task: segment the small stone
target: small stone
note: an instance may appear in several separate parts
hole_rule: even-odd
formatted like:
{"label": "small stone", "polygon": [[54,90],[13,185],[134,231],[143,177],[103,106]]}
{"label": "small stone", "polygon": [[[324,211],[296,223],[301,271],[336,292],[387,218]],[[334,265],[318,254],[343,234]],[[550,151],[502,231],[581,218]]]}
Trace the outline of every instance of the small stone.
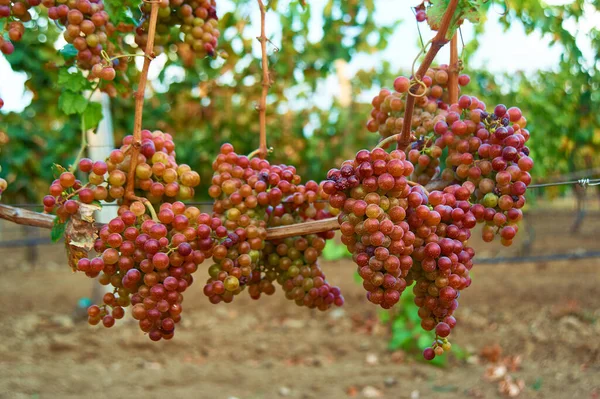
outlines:
{"label": "small stone", "polygon": [[385,378],[384,383],[386,387],[391,387],[396,385],[397,384],[397,380],[393,377],[389,376]]}
{"label": "small stone", "polygon": [[295,319],[286,319],[283,324],[284,327],[295,329],[299,329],[304,328],[306,324],[303,320]]}
{"label": "small stone", "polygon": [[367,354],[365,361],[367,365],[371,365],[371,366],[379,364],[378,363],[378,357],[377,355],[373,353],[368,353],[370,354]]}
{"label": "small stone", "polygon": [[338,320],[344,317],[346,312],[342,309],[338,309],[335,309],[329,313],[329,317],[334,320]]}
{"label": "small stone", "polygon": [[415,390],[411,392],[410,399],[419,399],[420,397],[420,392],[417,390]]}
{"label": "small stone", "polygon": [[291,393],[291,389],[287,387],[283,386],[279,388],[279,395],[285,397],[289,396]]}
{"label": "small stone", "polygon": [[148,362],[145,364],[145,368],[152,370],[160,370],[163,368],[161,364],[157,362]]}
{"label": "small stone", "polygon": [[362,391],[362,395],[366,398],[378,398],[383,396],[382,392],[378,389],[372,386],[365,386]]}
{"label": "small stone", "polygon": [[74,322],[72,318],[68,316],[64,315],[56,315],[51,318],[52,323],[60,327],[69,329],[74,327]]}

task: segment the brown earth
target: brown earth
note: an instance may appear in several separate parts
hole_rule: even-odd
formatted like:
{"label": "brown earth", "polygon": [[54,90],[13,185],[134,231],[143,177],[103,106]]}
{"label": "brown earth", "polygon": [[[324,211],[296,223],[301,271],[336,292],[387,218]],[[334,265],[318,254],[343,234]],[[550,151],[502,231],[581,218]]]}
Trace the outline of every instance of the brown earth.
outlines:
{"label": "brown earth", "polygon": [[[184,317],[173,341],[153,343],[134,324],[122,321],[110,330],[71,319],[76,300],[90,294],[93,281],[69,271],[61,246],[42,246],[39,260],[33,265],[27,265],[23,248],[0,249],[0,326],[0,398],[213,398],[217,399],[300,398],[500,398],[499,381],[490,381],[486,374],[504,375],[504,368],[487,360],[498,356],[490,346],[499,344],[510,377],[523,398],[599,398],[600,390],[600,259],[492,265],[474,265],[472,286],[463,293],[451,341],[471,354],[464,360],[451,357],[447,367],[439,368],[420,362],[418,354],[387,351],[388,329],[376,323],[377,309],[366,301],[361,287],[353,281],[352,261],[323,262],[328,279],[341,287],[347,300],[343,308],[323,313],[309,311],[285,300],[281,294],[255,302],[244,296],[227,305],[212,306],[202,295],[200,283],[193,286],[185,294]],[[536,236],[523,251],[531,255],[599,249],[600,215],[588,215],[580,234],[566,233],[574,214],[566,212],[538,212],[526,218]],[[523,248],[523,238],[508,251],[473,240],[478,257],[513,255]],[[522,228],[522,237],[531,236]]]}

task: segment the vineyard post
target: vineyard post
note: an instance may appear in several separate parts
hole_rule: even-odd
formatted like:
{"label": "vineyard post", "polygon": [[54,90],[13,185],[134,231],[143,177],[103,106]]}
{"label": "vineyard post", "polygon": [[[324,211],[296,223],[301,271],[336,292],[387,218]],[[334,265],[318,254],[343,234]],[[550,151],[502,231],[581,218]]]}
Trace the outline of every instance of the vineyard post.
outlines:
{"label": "vineyard post", "polygon": [[[92,94],[91,101],[98,102],[102,105],[102,119],[98,125],[96,131],[90,130],[86,131],[88,144],[87,151],[87,156],[92,159],[107,159],[115,146],[114,141],[114,135],[110,105],[110,98],[107,94],[96,91]],[[107,223],[111,220],[117,217],[117,207],[103,206],[101,210],[95,212],[95,220],[100,223]],[[105,293],[112,291],[112,286],[106,285],[106,286],[96,283],[93,287],[91,297],[93,302],[99,302]],[[106,201],[101,201],[102,205],[106,204]]]}
{"label": "vineyard post", "polygon": [[416,81],[411,84],[406,101],[404,118],[402,132],[397,143],[397,148],[402,150],[410,143],[411,125],[415,102],[415,96],[421,86],[418,82],[422,79],[431,65],[440,49],[449,41],[446,37],[452,18],[457,8],[459,0],[451,0],[443,16],[437,33],[431,42],[431,46],[426,54],[425,58],[417,71],[412,78]]}

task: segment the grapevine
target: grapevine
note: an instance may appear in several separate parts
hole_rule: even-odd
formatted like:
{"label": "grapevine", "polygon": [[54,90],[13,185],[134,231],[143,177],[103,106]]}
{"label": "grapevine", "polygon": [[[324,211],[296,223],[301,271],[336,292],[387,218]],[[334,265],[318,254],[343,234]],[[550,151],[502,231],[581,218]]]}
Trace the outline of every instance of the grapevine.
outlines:
{"label": "grapevine", "polygon": [[[146,48],[136,94],[133,130],[105,160],[79,159],[72,171],[55,164],[55,178],[43,200],[45,214],[35,221],[37,226],[52,227],[53,238],[65,237],[71,268],[114,288],[100,302],[87,308],[88,323],[109,328],[129,313],[151,340],[172,339],[183,314],[183,295],[193,284],[202,265],[203,293],[212,304],[229,303],[245,291],[253,299],[273,295],[279,285],[286,299],[300,306],[323,311],[345,304],[340,288],[328,281],[318,259],[337,228],[341,231],[341,239],[351,253],[368,301],[387,310],[397,304],[406,288],[413,291],[422,329],[436,333],[433,343],[422,354],[428,361],[452,348],[448,337],[457,324],[456,312],[461,292],[470,286],[475,252],[468,242],[473,228],[481,222],[484,242],[499,236],[502,244],[509,246],[518,232],[533,163],[527,143],[531,135],[521,109],[500,104],[491,109],[480,99],[467,93],[470,76],[458,72],[455,31],[464,19],[476,20],[471,2],[448,0],[445,7],[425,1],[415,9],[416,20],[427,23],[437,32],[419,68],[409,76],[400,76],[373,98],[366,130],[380,135],[380,144],[371,150],[363,149],[327,173],[324,182],[304,181],[293,165],[271,163],[268,159],[266,123],[267,95],[272,82],[266,53],[265,4],[258,0],[261,17],[260,35],[262,84],[258,112],[259,148],[248,156],[237,153],[231,143],[223,144],[213,162],[211,184],[207,194],[214,200],[211,214],[184,203],[195,198],[201,175],[185,164],[179,164],[172,134],[157,130],[143,130],[144,95],[151,61],[169,46],[176,46],[185,65],[192,59],[215,56],[220,33],[215,0],[167,0],[142,2],[140,23],[113,24],[102,0],[44,1],[0,1],[0,18],[8,18],[8,38],[0,38],[0,50],[9,55],[25,32],[24,23],[30,19],[29,9],[40,4],[47,8],[48,16],[64,29],[63,38],[76,49],[76,66],[87,72],[80,87],[98,78],[101,89],[108,91],[107,82],[127,77],[122,33],[134,32],[136,45]],[[100,208],[100,202],[117,203],[119,215],[104,225],[95,224],[92,213]],[[453,47],[450,65],[431,66],[438,51],[449,41]],[[35,216],[11,215],[15,222]],[[0,178],[0,195],[8,183]],[[397,149],[385,150],[394,141]],[[82,110],[82,132],[86,130]]]}

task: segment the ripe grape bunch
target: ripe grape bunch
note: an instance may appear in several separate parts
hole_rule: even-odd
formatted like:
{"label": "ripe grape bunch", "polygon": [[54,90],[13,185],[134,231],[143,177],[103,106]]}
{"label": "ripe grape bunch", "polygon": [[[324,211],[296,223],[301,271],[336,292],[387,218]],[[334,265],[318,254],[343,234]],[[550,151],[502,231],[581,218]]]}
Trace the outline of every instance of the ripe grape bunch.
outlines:
{"label": "ripe grape bunch", "polygon": [[[415,137],[407,155],[409,160],[414,166],[414,173],[409,177],[413,181],[425,185],[440,173],[440,158],[442,154],[442,149],[434,144],[434,127],[439,121],[443,121],[448,112],[449,106],[448,79],[448,66],[444,64],[436,68],[429,68],[420,85],[416,94],[415,106],[411,121],[411,127]],[[383,89],[373,98],[372,103],[371,119],[367,122],[367,128],[370,132],[377,133],[383,138],[401,133],[404,123],[404,111],[406,100],[411,83],[410,78],[400,76],[395,79],[393,86],[394,90]],[[464,86],[468,85],[470,79],[468,75],[460,75],[458,79],[459,85]]]}
{"label": "ripe grape bunch", "polygon": [[202,223],[212,220],[209,215],[200,213],[196,207],[187,207],[176,198],[187,199],[193,197],[193,188],[200,183],[199,175],[186,165],[177,165],[175,158],[175,150],[171,135],[159,131],[151,132],[144,129],[134,175],[135,201],[124,198],[132,153],[132,136],[125,137],[121,148],[113,151],[106,161],[92,161],[84,157],[78,164],[79,171],[87,175],[87,183],[77,180],[74,174],[61,168],[62,174],[50,185],[50,192],[43,201],[46,212],[56,211],[60,223],[79,216],[83,206],[102,200],[120,203],[119,216],[101,228],[93,247],[99,255],[93,258],[80,257],[75,268],[105,285],[110,284],[115,288],[113,293],[106,294],[102,305],[93,305],[88,310],[90,324],[98,324],[101,320],[107,328],[124,315],[124,307],[132,306],[132,315],[152,340],[172,338],[175,324],[180,320],[182,294],[193,281],[191,276],[213,247],[211,242],[197,239],[207,226]]}
{"label": "ripe grape bunch", "polygon": [[[219,36],[218,23],[215,0],[161,0],[158,15],[157,33],[155,40],[156,52],[160,52],[162,47],[172,44],[177,43],[181,54],[193,53],[196,57],[201,58],[207,56],[214,57]],[[144,22],[137,28],[135,40],[138,45],[142,47],[146,46],[151,5],[146,2],[142,7],[142,18]],[[171,32],[174,26],[178,27],[177,32]],[[182,40],[178,40],[181,34]]]}
{"label": "ripe grape bunch", "polygon": [[[389,154],[380,148],[359,151],[354,160],[344,162],[339,169],[332,169],[322,187],[332,207],[342,210],[339,218],[342,241],[352,253],[370,301],[385,308],[393,307],[406,287],[412,284],[422,328],[436,333],[434,343],[422,353],[428,361],[452,348],[448,336],[457,323],[453,313],[457,309],[460,292],[471,284],[470,271],[473,265],[474,250],[468,246],[471,230],[479,222],[484,222],[483,239],[490,242],[499,233],[503,245],[510,245],[518,230],[517,223],[522,217],[521,209],[525,202],[525,191],[531,180],[529,172],[533,166],[526,143],[530,136],[520,109],[497,105],[492,113],[485,112],[485,104],[476,98],[463,95],[459,100],[439,113],[434,124],[428,123],[425,146],[417,141],[404,152],[395,150]],[[414,175],[413,161],[422,166],[424,156],[438,159],[447,150],[446,167],[438,178],[446,183],[443,191],[428,192],[422,185],[410,182],[406,178]],[[436,153],[420,152],[428,146]],[[384,101],[392,95],[385,93]]]}
{"label": "ripe grape bunch", "polygon": [[485,223],[482,234],[483,239],[488,242],[493,240],[495,235],[499,233],[503,245],[509,246],[518,231],[517,223],[523,217],[521,209],[525,204],[525,192],[531,181],[530,171],[533,167],[533,160],[529,157],[530,151],[526,144],[530,137],[529,131],[525,128],[527,123],[518,107],[507,108],[504,104],[497,105],[491,113],[485,112],[485,104],[475,97],[465,96],[460,97],[458,104],[453,104],[444,121],[440,121],[433,127],[436,135],[435,145],[443,149],[448,148],[446,167],[440,176],[444,181],[468,184],[472,189],[472,211],[478,221]]}
{"label": "ripe grape bunch", "polygon": [[451,348],[448,338],[452,328],[457,324],[453,314],[458,306],[460,291],[471,285],[469,272],[473,265],[474,250],[466,245],[471,235],[470,231],[478,222],[471,212],[468,200],[472,193],[467,186],[452,185],[445,188],[442,192],[438,191],[427,192],[420,186],[414,187],[408,197],[409,207],[407,214],[407,221],[415,235],[414,251],[412,255],[413,265],[409,273],[409,282],[414,281],[413,292],[415,296],[414,302],[419,308],[418,314],[421,319],[421,327],[427,331],[435,330],[436,337],[431,347],[424,350],[424,357],[429,361],[436,355],[440,355]]}
{"label": "ripe grape bunch", "polygon": [[111,284],[114,288],[113,292],[105,294],[101,305],[93,305],[88,308],[88,322],[94,326],[101,321],[105,327],[112,327],[117,319],[123,318],[125,307],[131,306],[131,315],[139,324],[141,330],[148,333],[149,338],[154,341],[173,338],[175,326],[181,319],[183,293],[194,281],[192,275],[207,256],[199,248],[197,238],[200,222],[210,217],[194,207],[186,207],[182,202],[166,203],[161,204],[156,221],[147,213],[146,207],[141,201],[135,201],[130,206],[122,205],[119,210],[119,216],[100,229],[94,248],[99,255],[92,259],[84,258],[80,259],[77,265],[77,270],[92,278],[98,277],[99,282],[104,285]]}
{"label": "ripe grape bunch", "polygon": [[[104,9],[104,4],[102,0],[76,0],[69,1],[43,0],[42,4],[48,8],[48,14],[49,18],[60,23],[65,29],[63,36],[67,42],[73,45],[78,52],[77,57],[78,65],[83,69],[92,70],[94,76],[107,80],[113,80],[116,73],[112,65],[105,68],[100,64],[102,60],[101,54],[103,50],[113,54],[113,44],[109,42],[109,36],[115,27],[110,23],[108,14]],[[96,64],[101,66],[92,69]]]}
{"label": "ripe grape bunch", "polygon": [[258,299],[262,294],[271,295],[275,292],[274,281],[282,285],[288,299],[295,300],[297,304],[326,310],[333,304],[341,306],[343,302],[339,289],[328,284],[322,271],[317,264],[317,259],[325,245],[325,238],[331,238],[331,233],[321,237],[313,235],[305,237],[295,237],[270,242],[266,240],[266,227],[295,223],[296,218],[324,217],[325,213],[313,206],[318,197],[318,185],[314,182],[309,182],[305,185],[300,184],[301,180],[293,167],[284,165],[270,165],[268,161],[236,154],[231,144],[225,144],[213,165],[214,173],[209,193],[215,200],[213,209],[215,232],[217,242],[213,250],[213,265],[209,267],[209,277],[204,292],[212,303],[231,302],[233,298],[247,288],[251,298]]}
{"label": "ripe grape bunch", "polygon": [[390,308],[399,301],[401,294],[407,286],[406,278],[413,261],[411,257],[415,236],[405,219],[409,201],[410,187],[406,178],[413,172],[413,165],[406,160],[403,152],[395,150],[390,154],[379,147],[372,151],[362,150],[357,153],[354,160],[344,162],[339,170],[335,169],[329,171],[327,180],[323,185],[324,192],[329,195],[329,202],[332,207],[342,210],[338,217],[343,241],[353,255],[353,259],[358,266],[358,273],[362,277],[368,300],[386,309]]}

